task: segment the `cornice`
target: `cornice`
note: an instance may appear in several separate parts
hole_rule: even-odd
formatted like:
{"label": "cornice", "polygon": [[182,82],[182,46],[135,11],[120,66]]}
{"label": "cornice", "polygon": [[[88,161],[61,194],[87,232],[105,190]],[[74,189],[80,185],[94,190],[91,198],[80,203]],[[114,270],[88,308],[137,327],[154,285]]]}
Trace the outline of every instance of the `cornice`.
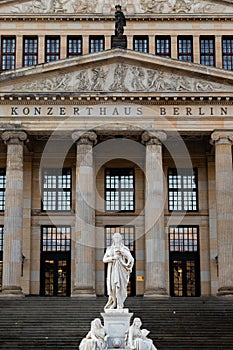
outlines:
{"label": "cornice", "polygon": [[72,96],[63,94],[39,94],[31,95],[22,93],[20,94],[8,94],[0,96],[0,105],[10,105],[14,104],[21,105],[31,105],[35,104],[52,105],[60,105],[63,103],[67,105],[72,105],[77,104],[82,105],[91,104],[95,105],[105,104],[103,105],[112,104],[121,104],[128,103],[126,104],[155,105],[185,105],[204,105],[233,105],[233,93],[229,94],[228,96],[220,95],[213,96],[212,94],[208,93],[192,95],[185,93],[175,93],[175,96],[172,94],[160,96],[158,94],[152,93],[150,97],[147,93],[138,95],[126,93],[123,97],[122,94],[106,95],[106,92],[103,96],[91,94],[93,95],[85,94],[82,95],[73,93]]}
{"label": "cornice", "polygon": [[[87,14],[89,15],[81,14],[45,14],[41,15],[35,14],[5,14],[0,16],[0,21],[6,22],[8,21],[12,22],[31,21],[44,21],[53,22],[60,21],[58,22],[67,21],[76,22],[85,21],[115,21],[115,17],[111,15],[95,14]],[[191,21],[216,21],[233,22],[233,15],[221,14],[153,14],[155,15],[147,14],[136,14],[134,15],[127,15],[125,20],[130,21],[158,22],[165,21],[182,21],[186,22]]]}

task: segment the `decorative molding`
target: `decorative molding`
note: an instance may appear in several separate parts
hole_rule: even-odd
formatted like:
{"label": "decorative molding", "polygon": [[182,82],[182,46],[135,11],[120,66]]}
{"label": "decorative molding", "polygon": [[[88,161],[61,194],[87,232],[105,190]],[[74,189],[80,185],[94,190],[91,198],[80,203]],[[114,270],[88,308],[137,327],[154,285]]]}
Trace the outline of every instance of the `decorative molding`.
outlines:
{"label": "decorative molding", "polygon": [[97,144],[97,134],[93,131],[84,132],[82,131],[74,131],[72,134],[72,139],[79,145],[89,145],[93,146]]}
{"label": "decorative molding", "polygon": [[[36,92],[40,93],[47,92],[119,92],[193,92],[203,92],[232,91],[232,86],[225,84],[224,85],[191,77],[179,75],[168,71],[147,69],[142,67],[121,63],[116,64],[111,64],[107,66],[101,66],[64,74],[60,74],[53,77],[35,79],[31,82],[23,84],[14,84],[10,87],[10,91],[19,92]],[[3,90],[6,90],[5,85]]]}
{"label": "decorative molding", "polygon": [[24,131],[17,131],[12,130],[8,131],[4,131],[1,136],[1,137],[5,144],[21,144],[27,140],[27,133]]}
{"label": "decorative molding", "polygon": [[227,144],[232,145],[233,143],[233,130],[215,130],[211,135],[211,144]]}
{"label": "decorative molding", "polygon": [[157,130],[159,131],[147,131],[143,132],[142,136],[141,137],[142,144],[146,145],[161,145],[167,138],[167,134],[163,131]]}

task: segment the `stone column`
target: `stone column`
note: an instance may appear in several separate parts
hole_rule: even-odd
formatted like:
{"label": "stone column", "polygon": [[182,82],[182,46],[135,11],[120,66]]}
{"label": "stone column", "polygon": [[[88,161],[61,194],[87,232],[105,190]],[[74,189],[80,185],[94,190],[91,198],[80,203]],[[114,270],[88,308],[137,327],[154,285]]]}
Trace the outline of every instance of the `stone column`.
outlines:
{"label": "stone column", "polygon": [[8,295],[18,295],[22,294],[21,283],[22,251],[23,216],[23,145],[27,138],[26,132],[22,131],[5,131],[1,136],[7,145],[7,158],[6,181],[5,213],[4,220],[4,243],[3,266],[3,288],[2,293]]}
{"label": "stone column", "polygon": [[142,143],[146,145],[146,160],[145,171],[146,179],[145,202],[145,222],[146,266],[145,295],[162,296],[167,295],[167,276],[165,260],[165,241],[164,218],[164,205],[165,199],[162,160],[162,144],[166,139],[166,134],[162,131],[156,131],[154,132],[144,132],[142,135]]}
{"label": "stone column", "polygon": [[216,192],[217,223],[217,234],[218,256],[218,276],[219,284],[218,295],[233,295],[233,242],[232,238],[233,218],[233,185],[232,162],[233,129],[232,131],[214,131],[211,136],[212,141],[215,145],[215,170]]}
{"label": "stone column", "polygon": [[97,142],[97,136],[95,132],[90,131],[83,133],[84,132],[75,131],[72,135],[73,140],[76,142],[77,146],[76,180],[76,204],[75,208],[76,212],[75,232],[74,236],[75,242],[75,270],[73,296],[88,296],[95,295],[95,195],[94,182],[93,159],[93,147]]}

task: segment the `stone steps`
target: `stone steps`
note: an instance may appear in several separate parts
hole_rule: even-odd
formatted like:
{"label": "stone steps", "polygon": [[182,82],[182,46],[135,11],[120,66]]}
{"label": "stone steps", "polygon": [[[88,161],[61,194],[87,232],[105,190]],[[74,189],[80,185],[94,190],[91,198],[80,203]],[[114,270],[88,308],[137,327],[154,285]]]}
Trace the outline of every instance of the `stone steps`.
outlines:
{"label": "stone steps", "polygon": [[[0,349],[11,350],[23,349],[28,350],[40,349],[59,350],[75,350],[82,339],[89,330],[91,320],[100,315],[106,302],[106,298],[56,298],[27,297],[19,299],[0,298]],[[128,298],[125,306],[134,313],[134,317],[141,317],[143,324],[143,328],[150,330],[150,337],[159,350],[195,350],[200,349],[211,350],[233,350],[233,298],[183,298],[153,299],[136,297]]]}

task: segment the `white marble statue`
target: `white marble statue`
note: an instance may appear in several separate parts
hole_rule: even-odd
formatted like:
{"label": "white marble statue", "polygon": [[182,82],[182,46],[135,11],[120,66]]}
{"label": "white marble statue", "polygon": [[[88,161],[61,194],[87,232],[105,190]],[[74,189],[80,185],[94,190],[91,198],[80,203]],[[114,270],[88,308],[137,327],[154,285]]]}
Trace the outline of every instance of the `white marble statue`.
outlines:
{"label": "white marble statue", "polygon": [[107,348],[107,341],[108,335],[106,331],[99,318],[95,318],[91,323],[91,329],[88,333],[85,338],[83,338],[79,346],[79,350],[106,350]]}
{"label": "white marble statue", "polygon": [[122,237],[120,233],[115,233],[113,236],[113,242],[111,246],[107,248],[106,252],[103,259],[103,263],[108,263],[107,278],[107,290],[109,298],[107,304],[105,305],[105,309],[124,309],[124,302],[127,296],[127,286],[129,281],[129,277],[133,267],[134,259],[131,254],[129,248],[124,245],[122,241]]}
{"label": "white marble statue", "polygon": [[149,331],[145,329],[141,329],[141,327],[142,323],[140,318],[135,318],[132,325],[130,326],[128,331],[126,333],[126,349],[131,350],[157,350],[157,349],[154,345],[151,339],[147,338],[147,336],[149,333]]}

